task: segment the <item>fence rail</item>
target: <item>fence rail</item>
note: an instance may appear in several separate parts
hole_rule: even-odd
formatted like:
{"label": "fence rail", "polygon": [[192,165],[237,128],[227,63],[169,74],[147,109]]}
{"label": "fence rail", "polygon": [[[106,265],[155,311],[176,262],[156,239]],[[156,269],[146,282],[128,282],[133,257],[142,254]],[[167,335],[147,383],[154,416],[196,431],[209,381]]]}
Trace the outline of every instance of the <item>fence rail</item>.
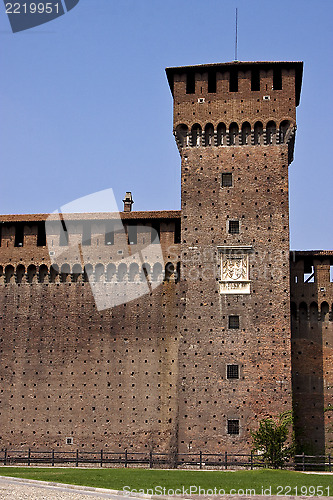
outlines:
{"label": "fence rail", "polygon": [[[225,452],[219,454],[205,453],[201,451],[194,453],[183,453],[173,454],[149,452],[132,452],[127,450],[120,452],[112,452],[104,450],[96,451],[84,451],[76,449],[72,451],[42,450],[29,449],[25,450],[2,449],[0,453],[0,465],[49,465],[53,466],[63,464],[79,467],[80,465],[111,466],[119,465],[124,467],[135,466],[147,466],[151,468],[166,468],[189,467],[201,469],[211,467],[223,469],[234,468],[246,468],[251,469],[266,467],[262,456],[253,453],[249,454],[233,454]],[[293,461],[286,463],[286,468],[290,468],[303,471],[320,470],[332,471],[333,464],[331,455],[307,455],[303,454],[294,456]]]}

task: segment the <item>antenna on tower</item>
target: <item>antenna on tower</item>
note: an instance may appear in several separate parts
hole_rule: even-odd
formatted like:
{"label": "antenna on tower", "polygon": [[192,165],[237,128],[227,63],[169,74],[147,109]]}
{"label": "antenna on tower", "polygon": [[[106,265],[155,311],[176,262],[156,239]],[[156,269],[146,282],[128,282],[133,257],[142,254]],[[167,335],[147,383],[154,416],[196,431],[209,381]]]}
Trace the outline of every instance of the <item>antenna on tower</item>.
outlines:
{"label": "antenna on tower", "polygon": [[238,61],[238,53],[237,55],[238,49],[238,9],[236,6],[235,23],[235,59],[233,60]]}

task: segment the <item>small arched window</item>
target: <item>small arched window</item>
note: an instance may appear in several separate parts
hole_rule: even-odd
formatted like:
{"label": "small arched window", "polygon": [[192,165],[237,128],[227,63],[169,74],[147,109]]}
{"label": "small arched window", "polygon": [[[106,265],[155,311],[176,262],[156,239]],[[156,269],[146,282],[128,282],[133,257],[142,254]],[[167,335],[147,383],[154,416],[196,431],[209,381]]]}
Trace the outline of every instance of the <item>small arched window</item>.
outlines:
{"label": "small arched window", "polygon": [[6,283],[10,283],[12,281],[14,274],[14,267],[11,265],[7,265],[5,268],[5,281]]}
{"label": "small arched window", "polygon": [[226,125],[223,123],[219,123],[217,127],[217,146],[225,146],[227,145],[226,136],[227,138],[226,129]]}
{"label": "small arched window", "polygon": [[214,144],[214,128],[212,124],[210,123],[208,123],[205,127],[205,146],[213,146]]}
{"label": "small arched window", "polygon": [[254,144],[256,145],[260,145],[262,144],[263,128],[263,124],[259,121],[255,123],[254,128]]}
{"label": "small arched window", "polygon": [[32,264],[28,266],[27,271],[27,279],[29,283],[33,283],[35,281],[37,272],[36,267],[36,266]]}
{"label": "small arched window", "polygon": [[50,282],[52,283],[56,282],[57,278],[59,274],[59,269],[57,264],[52,264],[50,268]]}
{"label": "small arched window", "polygon": [[280,143],[284,143],[285,142],[287,133],[290,126],[290,122],[287,120],[283,120],[280,125],[279,136],[279,141]]}
{"label": "small arched window", "polygon": [[200,125],[199,124],[195,124],[192,126],[191,133],[191,143],[192,147],[197,147],[201,146],[202,133],[202,129]]}
{"label": "small arched window", "polygon": [[62,265],[61,268],[60,276],[61,282],[65,283],[66,282],[69,280],[70,272],[70,267],[68,263],[66,263]]}
{"label": "small arched window", "polygon": [[129,269],[129,281],[132,282],[138,282],[139,280],[139,265],[136,263],[131,263]]}
{"label": "small arched window", "polygon": [[188,129],[187,125],[183,124],[181,124],[176,127],[176,136],[178,143],[180,146],[181,147],[185,147],[189,146],[189,138]]}
{"label": "small arched window", "polygon": [[299,315],[300,321],[307,321],[308,318],[307,317],[308,310],[307,305],[305,302],[302,302],[299,307]]}
{"label": "small arched window", "polygon": [[84,274],[83,272],[84,277],[84,281],[86,282],[90,281],[91,278],[93,274],[93,266],[90,264],[88,264],[84,266]]}
{"label": "small arched window", "polygon": [[48,267],[44,264],[43,264],[39,267],[38,278],[38,279],[40,283],[44,283],[46,281],[48,274]]}
{"label": "small arched window", "polygon": [[76,264],[73,266],[72,273],[72,280],[73,282],[77,282],[82,280],[82,268],[80,264]]}
{"label": "small arched window", "polygon": [[163,279],[163,269],[161,263],[155,263],[153,267],[153,273],[152,280],[155,281],[160,281],[160,283]]}
{"label": "small arched window", "polygon": [[16,271],[16,282],[18,283],[22,283],[25,273],[25,269],[24,265],[21,264],[17,266]]}
{"label": "small arched window", "polygon": [[229,128],[229,144],[230,146],[234,145],[238,145],[239,141],[238,142],[239,132],[239,128],[237,124],[236,123],[232,123]]}
{"label": "small arched window", "polygon": [[328,321],[329,319],[329,305],[325,300],[321,305],[321,321]]}
{"label": "small arched window", "polygon": [[95,281],[97,282],[101,281],[103,276],[104,276],[104,265],[100,263],[96,265],[95,270]]}
{"label": "small arched window", "polygon": [[111,263],[107,265],[107,281],[110,282],[115,280],[116,276],[116,268],[115,264]]}
{"label": "small arched window", "polygon": [[312,302],[310,305],[310,321],[315,322],[319,321],[318,320],[318,304],[316,302]]}
{"label": "small arched window", "polygon": [[120,282],[125,281],[126,279],[127,272],[127,268],[126,264],[122,263],[120,264],[119,264],[117,272],[117,281]]}
{"label": "small arched window", "polygon": [[267,123],[266,128],[266,143],[267,145],[271,145],[276,143],[276,125],[274,121],[271,121]]}
{"label": "small arched window", "polygon": [[174,279],[174,273],[175,271],[174,264],[170,262],[168,262],[165,267],[165,280],[166,282],[170,281]]}
{"label": "small arched window", "polygon": [[150,265],[148,263],[144,263],[142,266],[141,279],[141,281],[144,281],[149,280],[150,270]]}
{"label": "small arched window", "polygon": [[249,123],[247,122],[242,123],[241,136],[242,145],[250,145],[251,143],[251,127]]}

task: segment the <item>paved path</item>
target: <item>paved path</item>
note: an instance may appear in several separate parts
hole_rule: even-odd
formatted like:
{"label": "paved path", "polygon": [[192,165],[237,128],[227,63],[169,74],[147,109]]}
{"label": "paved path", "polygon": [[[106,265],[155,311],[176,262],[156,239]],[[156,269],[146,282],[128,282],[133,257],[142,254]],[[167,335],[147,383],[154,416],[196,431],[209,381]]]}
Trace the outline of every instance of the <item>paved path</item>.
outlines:
{"label": "paved path", "polygon": [[128,499],[133,500],[136,498],[123,495],[118,495],[110,490],[109,491],[100,489],[100,491],[94,491],[94,488],[86,489],[77,487],[71,488],[66,485],[60,486],[34,481],[28,481],[21,479],[0,477],[0,499],[3,500],[7,499],[14,500],[89,500],[89,498],[101,498],[117,500],[124,500]]}
{"label": "paved path", "polygon": [[313,500],[317,498],[328,500],[333,500],[332,496],[328,497],[284,496],[268,496],[226,495],[222,496],[216,495],[210,496],[190,495],[174,497],[170,497],[154,495],[139,495],[133,496],[121,491],[70,485],[40,481],[0,476],[0,500],[87,500],[90,498],[100,499],[102,498],[116,500],[142,500],[146,499],[161,500],[180,498],[184,500],[288,500]]}

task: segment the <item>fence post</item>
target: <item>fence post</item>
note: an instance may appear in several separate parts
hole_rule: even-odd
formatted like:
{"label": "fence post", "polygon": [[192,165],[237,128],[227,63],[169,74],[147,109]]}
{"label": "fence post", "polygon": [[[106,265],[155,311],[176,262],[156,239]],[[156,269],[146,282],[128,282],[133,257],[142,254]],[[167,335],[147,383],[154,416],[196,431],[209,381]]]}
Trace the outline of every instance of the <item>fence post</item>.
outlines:
{"label": "fence post", "polygon": [[79,451],[77,448],[76,453],[76,467],[78,467],[79,463]]}
{"label": "fence post", "polygon": [[329,472],[331,472],[331,456],[329,453],[328,458]]}
{"label": "fence post", "polygon": [[4,465],[8,464],[7,463],[7,449],[5,449],[4,456]]}
{"label": "fence post", "polygon": [[101,449],[101,453],[100,457],[101,455],[100,461],[100,465],[102,468],[103,464],[103,449]]}
{"label": "fence post", "polygon": [[127,458],[128,460],[127,454],[127,450],[125,450],[125,468],[127,468]]}
{"label": "fence post", "polygon": [[31,451],[29,447],[28,452],[28,466],[30,466]]}
{"label": "fence post", "polygon": [[149,456],[149,467],[152,468],[153,468],[153,460],[152,451],[150,451]]}
{"label": "fence post", "polygon": [[253,451],[251,450],[250,463],[250,467],[252,471],[253,469]]}
{"label": "fence post", "polygon": [[225,453],[225,469],[227,469],[227,450]]}
{"label": "fence post", "polygon": [[52,466],[54,466],[55,460],[54,462],[55,455],[54,454],[54,450],[52,450]]}
{"label": "fence post", "polygon": [[305,455],[303,451],[302,458],[302,470],[305,471]]}
{"label": "fence post", "polygon": [[202,451],[200,451],[200,469],[202,469]]}

